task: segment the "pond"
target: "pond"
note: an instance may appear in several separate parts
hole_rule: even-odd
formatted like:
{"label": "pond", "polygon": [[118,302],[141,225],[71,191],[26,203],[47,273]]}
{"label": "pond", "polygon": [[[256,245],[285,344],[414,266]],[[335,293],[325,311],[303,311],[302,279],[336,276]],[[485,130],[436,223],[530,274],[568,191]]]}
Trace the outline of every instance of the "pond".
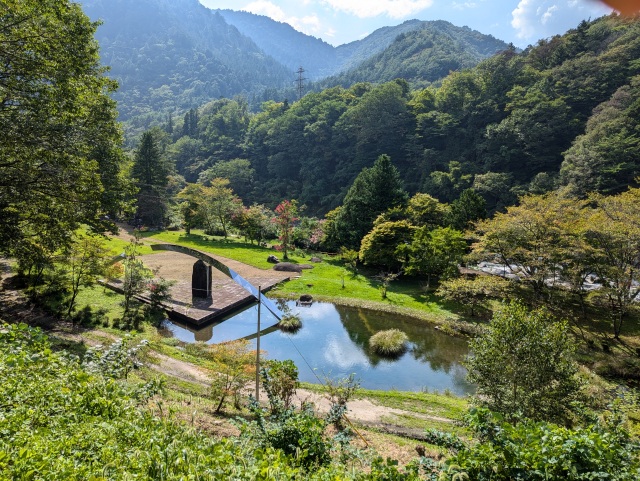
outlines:
{"label": "pond", "polygon": [[[340,306],[324,302],[314,302],[310,307],[297,307],[294,300],[286,303],[293,313],[300,315],[303,327],[294,334],[284,333],[274,326],[261,331],[261,350],[267,351],[266,358],[282,360],[291,359],[297,365],[302,382],[316,383],[328,376],[334,379],[345,377],[353,372],[361,382],[361,387],[369,389],[415,391],[425,390],[442,392],[448,390],[457,395],[463,395],[473,392],[473,386],[466,381],[466,371],[461,363],[468,353],[467,341],[444,334],[418,320],[394,314],[360,308]],[[172,321],[165,321],[164,327],[170,334],[185,342],[203,341],[210,344],[244,338],[250,339],[254,347],[258,307],[254,305],[219,323],[199,329],[178,324]],[[405,332],[409,339],[409,349],[401,357],[391,360],[379,357],[369,349],[369,338],[378,331],[396,327]],[[261,326],[273,326],[276,319],[264,307],[261,312]]]}

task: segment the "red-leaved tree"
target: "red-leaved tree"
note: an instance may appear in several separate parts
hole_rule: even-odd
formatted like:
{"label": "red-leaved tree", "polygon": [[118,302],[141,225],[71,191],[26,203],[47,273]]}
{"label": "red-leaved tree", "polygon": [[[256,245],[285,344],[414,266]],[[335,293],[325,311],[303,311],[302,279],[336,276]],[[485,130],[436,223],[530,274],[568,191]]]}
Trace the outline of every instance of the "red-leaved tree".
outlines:
{"label": "red-leaved tree", "polygon": [[288,251],[291,247],[293,240],[293,234],[294,222],[298,220],[298,205],[296,200],[283,200],[275,209],[275,216],[272,220],[277,227],[279,236],[280,244],[277,248],[283,251],[283,259],[288,260]]}

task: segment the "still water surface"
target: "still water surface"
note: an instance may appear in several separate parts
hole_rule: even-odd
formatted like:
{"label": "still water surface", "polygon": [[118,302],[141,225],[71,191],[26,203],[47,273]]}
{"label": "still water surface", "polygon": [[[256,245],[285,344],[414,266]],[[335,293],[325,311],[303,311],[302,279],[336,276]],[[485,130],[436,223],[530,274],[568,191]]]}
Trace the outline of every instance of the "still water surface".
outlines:
{"label": "still water surface", "polygon": [[[424,389],[442,391],[446,389],[458,395],[470,394],[474,388],[465,380],[466,372],[461,362],[468,353],[468,348],[465,340],[448,336],[411,318],[368,309],[340,306],[323,302],[315,302],[309,307],[298,307],[291,300],[288,304],[292,312],[300,315],[304,327],[294,334],[284,333],[274,327],[264,329],[261,334],[261,347],[270,359],[292,359],[298,367],[301,381],[315,383],[326,375],[336,379],[355,373],[362,387],[371,389],[419,391]],[[249,338],[254,347],[258,307],[254,305],[220,323],[198,330],[169,321],[165,321],[165,328],[182,341],[215,343],[244,338]],[[392,360],[379,357],[369,349],[369,338],[378,331],[397,327],[409,336],[409,350],[399,358]],[[273,326],[275,319],[265,308],[261,310],[261,326]]]}

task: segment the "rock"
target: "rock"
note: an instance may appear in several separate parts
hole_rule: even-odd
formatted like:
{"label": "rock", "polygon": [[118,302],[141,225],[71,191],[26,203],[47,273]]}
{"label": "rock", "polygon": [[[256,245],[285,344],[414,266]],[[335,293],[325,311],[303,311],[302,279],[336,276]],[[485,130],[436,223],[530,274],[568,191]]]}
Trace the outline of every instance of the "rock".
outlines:
{"label": "rock", "polygon": [[298,272],[298,273],[302,272],[302,266],[300,265],[294,264],[287,262],[280,262],[273,267],[273,269],[277,271],[294,272]]}
{"label": "rock", "polygon": [[274,255],[269,255],[267,259],[267,262],[275,264],[277,264],[280,262],[278,258]]}
{"label": "rock", "polygon": [[322,259],[317,257],[311,257],[310,261],[314,263],[318,263],[322,262]]}
{"label": "rock", "polygon": [[297,307],[298,306],[309,306],[311,305],[313,301],[313,297],[309,294],[302,294],[296,302]]}

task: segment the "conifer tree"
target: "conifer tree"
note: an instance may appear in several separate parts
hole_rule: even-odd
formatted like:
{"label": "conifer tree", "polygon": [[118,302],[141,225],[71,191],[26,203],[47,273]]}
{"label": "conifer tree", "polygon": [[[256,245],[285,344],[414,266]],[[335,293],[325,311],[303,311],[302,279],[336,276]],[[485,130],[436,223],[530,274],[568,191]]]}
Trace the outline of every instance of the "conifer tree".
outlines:
{"label": "conifer tree", "polygon": [[358,175],[346,195],[343,206],[335,220],[335,232],[337,239],[330,240],[340,245],[359,251],[361,239],[372,229],[374,221],[378,215],[390,208],[400,206],[406,203],[408,197],[397,169],[392,163],[390,157],[383,154],[377,159],[372,167],[363,169]]}
{"label": "conifer tree", "polygon": [[143,224],[154,226],[162,225],[166,208],[167,196],[166,191],[168,170],[162,158],[158,145],[151,132],[145,132],[135,155],[132,175],[138,188],[137,199],[137,216]]}

